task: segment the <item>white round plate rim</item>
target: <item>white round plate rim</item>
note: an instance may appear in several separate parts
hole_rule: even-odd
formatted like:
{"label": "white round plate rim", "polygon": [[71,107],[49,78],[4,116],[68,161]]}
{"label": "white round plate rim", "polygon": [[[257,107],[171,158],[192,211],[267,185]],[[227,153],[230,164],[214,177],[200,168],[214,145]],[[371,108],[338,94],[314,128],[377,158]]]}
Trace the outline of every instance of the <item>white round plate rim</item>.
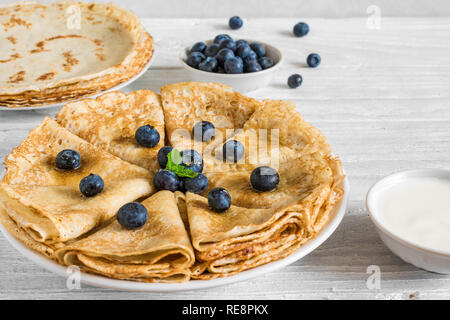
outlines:
{"label": "white round plate rim", "polygon": [[[285,258],[248,270],[232,276],[209,280],[193,280],[183,283],[148,283],[113,279],[97,275],[81,272],[80,277],[80,281],[84,284],[104,288],[131,291],[150,292],[170,292],[196,290],[210,288],[247,280],[289,265],[305,256],[314,250],[330,237],[340,224],[345,214],[350,190],[347,176],[341,184],[344,191],[343,197],[334,208],[332,212],[333,216],[315,238],[309,241],[293,253]],[[21,242],[8,233],[0,222],[0,230],[11,245],[22,254],[29,259],[45,269],[58,275],[67,278],[70,274],[67,267],[62,266],[27,247]]]}
{"label": "white round plate rim", "polygon": [[390,230],[380,219],[374,208],[374,204],[376,196],[377,188],[382,188],[382,186],[389,183],[393,183],[393,181],[398,181],[402,179],[414,177],[440,177],[445,178],[450,175],[450,169],[442,168],[426,168],[422,169],[414,169],[401,171],[385,176],[373,184],[368,191],[366,197],[366,208],[369,216],[372,222],[378,229],[386,234],[396,241],[419,252],[430,253],[447,257],[450,257],[450,251],[446,251],[429,247],[424,245],[417,244],[403,238]]}
{"label": "white round plate rim", "polygon": [[84,97],[77,99],[69,100],[52,104],[38,106],[22,107],[10,107],[0,106],[0,111],[17,111],[36,110],[40,110],[59,107],[67,103],[76,101],[82,99],[90,99],[95,98],[99,96],[108,92],[115,91],[119,90],[131,84],[141,77],[150,67],[155,57],[155,53],[153,53],[152,57],[139,73],[130,79],[111,88],[93,95]]}

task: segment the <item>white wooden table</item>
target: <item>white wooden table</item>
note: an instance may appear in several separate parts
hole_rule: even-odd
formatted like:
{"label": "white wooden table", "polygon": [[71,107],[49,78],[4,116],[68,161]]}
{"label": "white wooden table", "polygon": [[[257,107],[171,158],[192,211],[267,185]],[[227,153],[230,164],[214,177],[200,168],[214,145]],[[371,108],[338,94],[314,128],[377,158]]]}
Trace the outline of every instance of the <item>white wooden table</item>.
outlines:
{"label": "white wooden table", "polygon": [[[226,32],[237,38],[259,39],[278,46],[286,56],[285,64],[269,87],[250,94],[257,98],[289,99],[295,101],[304,118],[322,130],[329,140],[335,154],[341,157],[351,184],[350,200],[346,216],[334,235],[314,252],[294,264],[283,269],[249,281],[209,290],[171,294],[158,294],[121,292],[85,286],[80,290],[66,290],[66,280],[47,272],[22,256],[0,236],[0,299],[20,298],[93,299],[103,298],[132,299],[340,299],[352,298],[373,299],[450,299],[450,276],[428,273],[405,263],[391,253],[381,242],[365,210],[365,195],[370,185],[385,175],[404,169],[450,166],[450,18],[386,18],[381,20],[381,30],[366,29],[366,18],[332,20],[307,19],[312,31],[306,38],[296,38],[291,35],[292,26],[301,19],[249,19],[241,30],[232,31],[227,28],[225,19],[197,20],[189,19],[145,19],[144,23],[156,40],[156,54],[153,66],[142,78],[126,89],[131,90],[147,88],[158,92],[163,84],[188,80],[179,63],[178,57],[183,48],[197,41],[210,39],[216,34]],[[57,109],[43,111],[0,111],[0,155],[2,159],[47,115],[54,116]],[[367,267],[375,264],[381,268],[381,289],[369,290],[366,285]],[[305,67],[306,55],[317,51],[322,57],[322,64],[316,70]],[[300,73],[305,80],[299,89],[289,89],[285,82],[291,73]]]}

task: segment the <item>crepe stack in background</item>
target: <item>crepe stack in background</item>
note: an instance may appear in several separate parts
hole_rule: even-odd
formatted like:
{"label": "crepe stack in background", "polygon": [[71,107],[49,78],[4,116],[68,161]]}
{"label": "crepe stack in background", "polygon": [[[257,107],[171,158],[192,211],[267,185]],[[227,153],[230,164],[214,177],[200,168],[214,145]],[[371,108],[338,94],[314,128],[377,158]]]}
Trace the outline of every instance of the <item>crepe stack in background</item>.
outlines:
{"label": "crepe stack in background", "polygon": [[73,243],[59,250],[56,254],[60,263],[68,265],[78,265],[82,270],[120,279],[126,279],[147,282],[182,282],[190,279],[190,272],[189,268],[195,261],[194,253],[190,241],[179,212],[176,199],[173,192],[168,191],[160,191],[141,203],[148,209],[149,218],[147,222],[142,228],[135,230],[126,230],[116,221],[95,233],[79,241]]}
{"label": "crepe stack in background", "polygon": [[104,91],[128,80],[139,73],[150,60],[154,50],[152,38],[145,30],[136,15],[113,4],[86,3],[70,1],[59,1],[47,5],[34,2],[19,2],[0,7],[0,22],[3,27],[0,31],[0,106],[13,107],[25,107],[57,103],[77,99]]}
{"label": "crepe stack in background", "polygon": [[[206,174],[209,180],[208,189],[201,195],[186,193],[186,203],[192,244],[196,251],[197,262],[193,269],[193,278],[206,279],[227,276],[285,257],[293,252],[301,245],[315,236],[328,219],[328,214],[344,192],[338,186],[344,177],[340,161],[331,155],[331,151],[325,139],[317,129],[306,123],[296,111],[294,103],[266,100],[259,104],[249,103],[237,93],[230,102],[216,109],[214,103],[205,97],[213,97],[218,101],[227,101],[231,93],[226,87],[192,83],[183,83],[163,87],[161,91],[166,123],[175,122],[174,127],[190,128],[198,121],[206,119],[214,123],[215,119],[226,117],[226,124],[240,124],[228,136],[228,140],[238,140],[245,146],[246,154],[245,159],[236,163],[222,162],[222,142],[217,142],[211,153],[202,154],[207,167]],[[280,174],[280,182],[276,190],[269,192],[257,192],[250,185],[250,175],[254,168],[264,165],[275,167]],[[223,187],[231,194],[232,207],[223,213],[216,213],[209,208],[206,196],[209,190],[216,187]],[[189,141],[185,138],[182,143],[184,148],[195,144],[194,140]],[[263,143],[267,145],[266,151],[257,148]],[[170,140],[170,130],[168,126],[168,135]],[[180,140],[170,141],[175,144]],[[183,106],[177,109],[176,105]]]}
{"label": "crepe stack in background", "polygon": [[[133,165],[99,149],[71,133],[47,116],[40,126],[31,131],[27,138],[6,158],[5,164],[7,171],[0,185],[0,202],[2,209],[2,221],[8,221],[4,224],[14,236],[45,255],[54,258],[54,250],[83,235],[114,217],[120,207],[124,204],[150,194],[154,192],[150,172],[143,168]],[[55,166],[56,154],[65,149],[78,150],[82,160],[80,169],[67,171],[58,170]],[[86,198],[79,191],[80,180],[92,173],[102,176],[105,184],[104,191],[95,197]]]}

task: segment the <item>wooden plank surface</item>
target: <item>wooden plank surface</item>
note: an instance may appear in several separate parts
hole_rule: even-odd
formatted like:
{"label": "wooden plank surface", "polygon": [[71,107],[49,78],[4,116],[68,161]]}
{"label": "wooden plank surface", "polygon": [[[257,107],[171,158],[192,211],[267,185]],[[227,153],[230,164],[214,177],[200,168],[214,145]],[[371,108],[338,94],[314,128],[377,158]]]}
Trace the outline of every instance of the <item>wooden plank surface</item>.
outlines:
{"label": "wooden plank surface", "polygon": [[[223,19],[145,19],[144,24],[156,39],[156,54],[153,66],[142,78],[125,90],[146,88],[156,91],[166,83],[189,80],[180,65],[178,57],[183,48],[198,40],[210,39],[216,34],[226,32],[237,38],[259,39],[277,46],[284,52],[286,62],[269,87],[250,93],[257,98],[289,99],[296,102],[298,109],[307,120],[322,130],[327,137],[335,153],[341,157],[351,185],[350,200],[346,216],[337,231],[321,246],[311,254],[290,266],[249,281],[209,290],[164,294],[121,292],[85,286],[80,290],[68,291],[64,278],[57,277],[32,263],[15,251],[4,238],[0,236],[0,299],[24,298],[89,299],[108,298],[131,299],[253,299],[264,298],[287,299],[348,299],[352,298],[373,299],[450,299],[450,276],[428,273],[405,263],[391,253],[381,242],[365,210],[364,201],[367,190],[378,179],[390,173],[405,169],[432,167],[450,167],[450,18],[383,18],[380,30],[366,29],[366,19],[351,19],[307,19],[312,31],[307,37],[299,39],[291,35],[292,26],[298,19],[249,19],[243,30],[231,31],[226,28]],[[0,111],[0,158],[4,158],[46,115],[54,116],[56,109],[35,111]],[[373,290],[367,288],[367,267],[375,264],[381,268],[381,288]],[[308,69],[304,62],[310,51],[321,54],[323,61],[318,69]],[[303,86],[293,91],[286,86],[287,76],[299,72],[304,78]]]}

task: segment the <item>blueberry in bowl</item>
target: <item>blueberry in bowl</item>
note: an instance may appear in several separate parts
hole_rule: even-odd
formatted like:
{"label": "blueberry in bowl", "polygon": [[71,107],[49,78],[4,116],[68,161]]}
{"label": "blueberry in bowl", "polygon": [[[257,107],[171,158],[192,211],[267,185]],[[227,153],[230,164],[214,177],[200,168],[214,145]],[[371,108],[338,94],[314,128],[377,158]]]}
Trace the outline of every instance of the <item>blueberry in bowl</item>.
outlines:
{"label": "blueberry in bowl", "polygon": [[188,75],[192,81],[211,82],[216,82],[230,85],[235,90],[242,92],[249,92],[267,86],[272,79],[274,74],[280,67],[283,61],[283,56],[280,50],[273,46],[258,40],[233,38],[229,35],[225,34],[219,34],[212,40],[203,41],[199,39],[195,42],[182,53],[181,60],[182,64]]}

